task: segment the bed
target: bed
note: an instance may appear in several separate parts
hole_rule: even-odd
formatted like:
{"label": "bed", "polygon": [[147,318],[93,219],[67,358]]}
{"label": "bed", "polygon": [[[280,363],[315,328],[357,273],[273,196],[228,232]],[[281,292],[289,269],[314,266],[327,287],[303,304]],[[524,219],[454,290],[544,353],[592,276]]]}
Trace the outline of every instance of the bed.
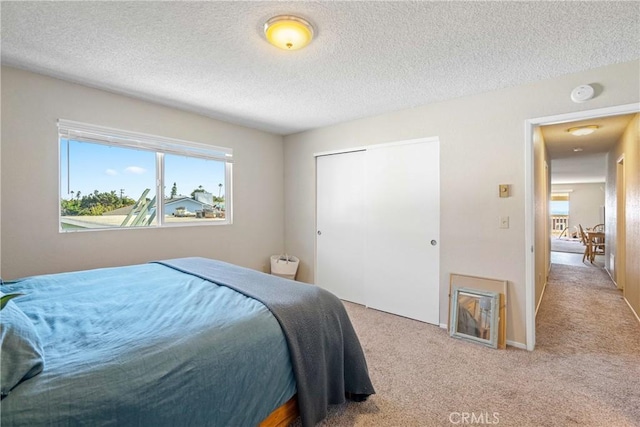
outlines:
{"label": "bed", "polygon": [[[32,277],[4,284],[0,289],[5,294],[19,292],[25,295],[14,299],[0,312],[3,338],[1,424],[14,426],[61,425],[253,426],[285,424],[299,413],[304,426],[313,426],[326,416],[328,405],[342,403],[348,398],[362,400],[374,393],[362,349],[342,304],[335,296],[315,286],[302,284],[219,261],[202,258],[181,258],[138,265]],[[12,317],[22,314],[33,329],[30,367],[7,367]]]}

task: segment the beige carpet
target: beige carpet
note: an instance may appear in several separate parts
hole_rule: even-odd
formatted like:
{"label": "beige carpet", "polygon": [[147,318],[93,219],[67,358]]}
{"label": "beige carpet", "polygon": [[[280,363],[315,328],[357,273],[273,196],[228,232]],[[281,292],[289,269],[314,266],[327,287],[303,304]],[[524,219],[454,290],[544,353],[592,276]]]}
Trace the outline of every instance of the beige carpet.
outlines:
{"label": "beige carpet", "polygon": [[551,251],[560,252],[576,253],[583,254],[585,249],[585,247],[579,239],[561,238],[551,237]]}
{"label": "beige carpet", "polygon": [[579,254],[563,252],[551,252],[551,264],[562,264],[575,266],[592,269],[593,268],[597,268],[604,269],[604,255],[595,255],[593,263],[586,259],[583,262],[584,254]]}
{"label": "beige carpet", "polygon": [[478,426],[482,423],[507,426],[640,426],[640,326],[603,269],[554,265],[538,317],[536,351],[530,352],[510,347],[506,350],[496,350],[450,338],[444,329],[345,302],[366,353],[372,380],[378,393],[363,403],[349,403],[332,407],[322,426],[440,426],[463,425],[461,417],[467,412],[467,426],[474,416]]}

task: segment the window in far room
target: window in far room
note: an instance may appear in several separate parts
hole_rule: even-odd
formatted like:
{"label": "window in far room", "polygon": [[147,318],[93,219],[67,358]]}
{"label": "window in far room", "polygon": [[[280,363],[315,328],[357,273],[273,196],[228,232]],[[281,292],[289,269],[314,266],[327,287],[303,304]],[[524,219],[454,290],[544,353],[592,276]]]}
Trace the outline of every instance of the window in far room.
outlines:
{"label": "window in far room", "polygon": [[560,236],[568,226],[569,222],[569,193],[551,193],[550,211],[552,224],[551,232],[552,236]]}
{"label": "window in far room", "polygon": [[231,193],[232,149],[225,148],[112,129],[59,119],[60,183],[59,187],[60,199],[59,223],[61,232],[193,225],[231,224]]}

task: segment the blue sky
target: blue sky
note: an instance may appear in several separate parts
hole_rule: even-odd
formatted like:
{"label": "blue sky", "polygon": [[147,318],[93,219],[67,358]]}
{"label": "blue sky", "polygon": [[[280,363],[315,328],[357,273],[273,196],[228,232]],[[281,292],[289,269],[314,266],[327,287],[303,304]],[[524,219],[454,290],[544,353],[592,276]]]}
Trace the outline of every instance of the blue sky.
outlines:
{"label": "blue sky", "polygon": [[550,211],[552,215],[568,215],[569,213],[569,201],[551,201],[550,204]]}
{"label": "blue sky", "polygon": [[[146,188],[151,188],[150,195],[154,194],[155,184],[155,153],[146,151],[73,141],[60,140],[60,189],[61,197],[67,199],[73,196],[68,192],[73,191],[75,196],[79,190],[84,196],[96,190],[100,192],[115,191],[119,195],[122,188],[124,195],[137,200]],[[219,183],[224,184],[224,162],[171,155],[166,154],[165,159],[165,196],[169,197],[174,181],[177,185],[178,194],[189,196],[192,191],[200,186],[217,196],[220,190],[223,196],[226,188],[219,189]]]}

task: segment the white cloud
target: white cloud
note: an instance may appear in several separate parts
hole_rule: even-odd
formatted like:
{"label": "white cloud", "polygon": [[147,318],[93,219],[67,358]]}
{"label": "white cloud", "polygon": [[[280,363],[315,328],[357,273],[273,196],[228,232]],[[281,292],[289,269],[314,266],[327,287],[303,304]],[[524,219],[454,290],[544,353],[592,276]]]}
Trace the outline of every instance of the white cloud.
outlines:
{"label": "white cloud", "polygon": [[118,175],[118,172],[116,170],[112,169],[107,169],[106,168],[105,173],[110,176],[114,176]]}
{"label": "white cloud", "polygon": [[132,173],[132,174],[141,175],[145,173],[146,171],[147,170],[143,168],[138,166],[130,166],[125,169],[125,172]]}

